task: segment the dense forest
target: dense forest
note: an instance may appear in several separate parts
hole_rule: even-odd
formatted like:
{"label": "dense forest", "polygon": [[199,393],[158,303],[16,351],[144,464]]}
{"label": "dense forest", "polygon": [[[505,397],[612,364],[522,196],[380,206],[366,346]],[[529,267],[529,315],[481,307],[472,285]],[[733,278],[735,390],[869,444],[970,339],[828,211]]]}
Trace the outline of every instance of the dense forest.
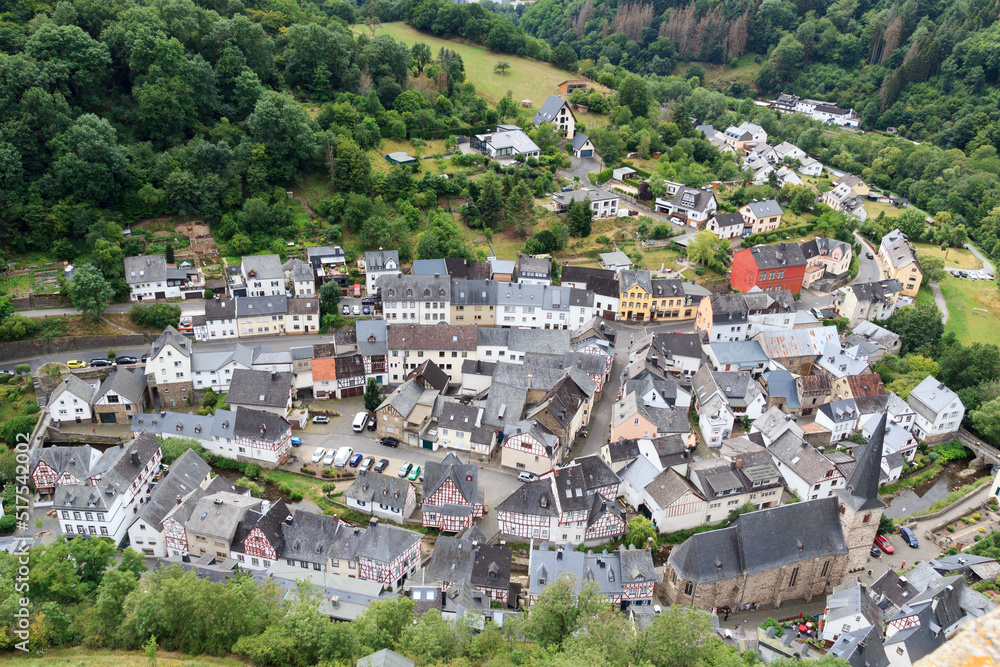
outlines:
{"label": "dense forest", "polygon": [[[593,582],[577,588],[568,577],[552,582],[527,614],[508,618],[503,627],[468,616],[449,624],[436,609],[416,617],[414,600],[401,596],[374,602],[353,623],[333,623],[319,610],[321,591],[303,583],[282,602],[274,582],[259,583],[248,573],[218,584],[175,565],[148,572],[142,558],[127,548],[119,565],[115,566],[115,549],[108,538],[66,541],[62,536],[56,542],[30,550],[28,642],[32,653],[68,646],[155,651],[156,647],[193,655],[224,655],[232,653],[261,667],[349,666],[361,657],[385,648],[403,653],[421,665],[567,667],[584,664],[596,667],[745,667],[762,664],[753,650],[742,654],[724,644],[715,633],[708,613],[688,608],[672,607],[637,628],[625,613],[599,601]],[[18,638],[11,633],[19,608],[18,557],[0,552],[0,650],[11,651]],[[826,657],[816,662],[818,667],[846,667],[845,661]],[[790,660],[770,663],[782,667],[799,664]]]}

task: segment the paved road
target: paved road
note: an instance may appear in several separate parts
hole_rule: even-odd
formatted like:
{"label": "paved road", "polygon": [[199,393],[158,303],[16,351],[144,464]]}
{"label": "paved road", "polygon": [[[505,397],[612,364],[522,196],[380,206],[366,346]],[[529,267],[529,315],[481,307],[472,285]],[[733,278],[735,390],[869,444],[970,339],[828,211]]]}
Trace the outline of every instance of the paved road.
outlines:
{"label": "paved road", "polygon": [[[855,279],[851,284],[874,282],[881,280],[884,276],[880,260],[877,254],[877,250],[865,239],[855,231],[854,236],[862,246],[862,254],[860,258],[859,271]],[[869,259],[865,253],[871,253],[874,259]]]}
{"label": "paved road", "polygon": [[995,269],[993,264],[976,248],[970,243],[966,243],[965,247],[977,257],[982,263],[985,270],[990,274],[995,274]]}

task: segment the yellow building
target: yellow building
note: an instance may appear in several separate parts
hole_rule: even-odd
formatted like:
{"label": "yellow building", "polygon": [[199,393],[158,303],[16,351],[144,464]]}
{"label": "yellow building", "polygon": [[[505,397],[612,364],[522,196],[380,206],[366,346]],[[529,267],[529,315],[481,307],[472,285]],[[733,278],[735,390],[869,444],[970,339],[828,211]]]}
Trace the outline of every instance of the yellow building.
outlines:
{"label": "yellow building", "polygon": [[879,251],[879,255],[886,265],[889,277],[898,280],[902,288],[900,292],[901,295],[916,298],[922,281],[923,274],[914,249],[905,236],[898,228],[883,237]]}
{"label": "yellow building", "polygon": [[618,315],[618,320],[645,321],[650,320],[650,312],[652,304],[652,285],[650,272],[645,270],[622,270],[619,275],[620,301]]}

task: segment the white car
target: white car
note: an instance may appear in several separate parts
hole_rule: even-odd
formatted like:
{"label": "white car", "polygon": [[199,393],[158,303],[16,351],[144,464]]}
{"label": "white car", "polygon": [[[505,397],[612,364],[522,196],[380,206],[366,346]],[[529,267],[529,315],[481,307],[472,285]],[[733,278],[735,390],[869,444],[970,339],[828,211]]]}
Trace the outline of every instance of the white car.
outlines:
{"label": "white car", "polygon": [[537,480],[538,478],[536,474],[526,471],[521,471],[518,475],[518,480],[522,482],[531,482]]}
{"label": "white car", "polygon": [[360,306],[356,305],[354,306],[353,307],[353,315],[357,316],[361,314],[361,311]]}
{"label": "white car", "polygon": [[325,448],[321,447],[315,450],[312,457],[312,462],[317,463],[321,461],[326,453]]}
{"label": "white car", "polygon": [[367,471],[371,469],[374,464],[374,457],[370,456],[366,456],[363,460],[359,466],[361,471]]}
{"label": "white car", "polygon": [[332,465],[336,456],[336,451],[331,449],[326,455],[323,461],[323,465],[328,466]]}

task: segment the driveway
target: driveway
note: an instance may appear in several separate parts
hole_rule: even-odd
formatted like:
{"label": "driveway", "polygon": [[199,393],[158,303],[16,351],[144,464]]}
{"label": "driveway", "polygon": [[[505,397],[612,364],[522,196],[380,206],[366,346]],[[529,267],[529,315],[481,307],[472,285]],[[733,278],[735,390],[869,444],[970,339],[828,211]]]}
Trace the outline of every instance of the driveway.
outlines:
{"label": "driveway", "polygon": [[976,248],[970,243],[966,243],[965,247],[981,261],[987,273],[995,275],[995,269],[993,264]]}
{"label": "driveway", "polygon": [[574,177],[578,177],[581,183],[586,184],[590,182],[587,176],[590,173],[595,173],[600,171],[600,166],[596,158],[578,158],[574,156],[569,156],[569,160],[571,164],[570,169],[566,170],[561,169],[557,172],[559,176],[563,176],[572,181]]}
{"label": "driveway", "polygon": [[949,313],[946,301],[940,289],[939,285],[935,282],[930,282],[929,286],[933,295],[935,303],[942,314],[942,323],[946,324],[949,318]]}

